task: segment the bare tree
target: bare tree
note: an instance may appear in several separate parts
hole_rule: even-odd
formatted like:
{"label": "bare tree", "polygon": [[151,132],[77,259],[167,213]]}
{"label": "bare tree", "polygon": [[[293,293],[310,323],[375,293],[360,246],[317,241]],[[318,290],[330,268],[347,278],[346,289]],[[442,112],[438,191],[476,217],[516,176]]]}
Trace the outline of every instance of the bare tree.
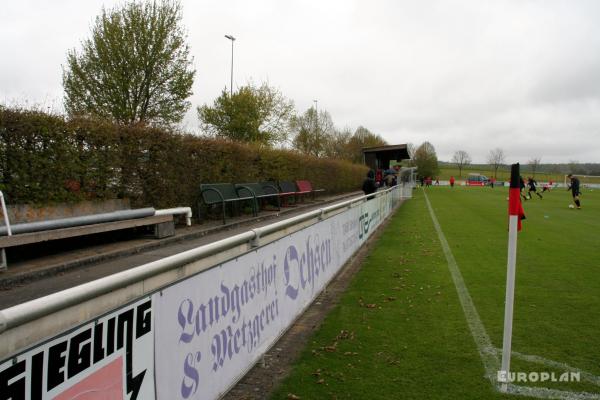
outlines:
{"label": "bare tree", "polygon": [[352,136],[352,132],[350,128],[347,127],[343,129],[335,129],[330,136],[325,138],[324,147],[324,153],[325,157],[339,159],[344,159],[348,160],[352,159],[352,155],[349,151],[348,144]]}
{"label": "bare tree", "polygon": [[411,143],[407,143],[407,150],[409,157],[409,159],[402,162],[406,163],[405,165],[409,167],[413,167],[415,166],[414,157],[416,149],[417,148],[415,144]]}
{"label": "bare tree", "polygon": [[459,177],[463,176],[462,175],[462,170],[465,166],[470,164],[472,160],[470,156],[466,151],[462,150],[457,150],[454,154],[452,158],[452,162],[456,165],[459,170]]}
{"label": "bare tree", "polygon": [[413,143],[407,143],[407,151],[411,159],[413,158],[416,150],[416,145]]}
{"label": "bare tree", "polygon": [[532,159],[528,161],[532,175],[532,177],[536,178],[535,177],[535,174],[539,167],[541,163],[541,158],[532,158]]}
{"label": "bare tree", "polygon": [[497,177],[497,171],[505,162],[505,156],[504,151],[500,148],[495,148],[489,152],[487,162],[488,160],[488,163],[492,168],[494,172],[494,179],[498,178]]}

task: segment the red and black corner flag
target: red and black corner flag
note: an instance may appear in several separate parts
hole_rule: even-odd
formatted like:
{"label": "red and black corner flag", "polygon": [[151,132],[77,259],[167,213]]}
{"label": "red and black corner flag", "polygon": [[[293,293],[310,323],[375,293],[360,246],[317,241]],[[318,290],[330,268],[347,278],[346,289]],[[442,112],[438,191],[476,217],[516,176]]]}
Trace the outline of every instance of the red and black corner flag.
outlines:
{"label": "red and black corner flag", "polygon": [[520,165],[518,163],[511,165],[511,176],[509,194],[509,219],[508,242],[507,273],[504,326],[501,368],[498,372],[498,381],[502,383],[501,387],[501,391],[506,392],[508,391],[510,365],[512,342],[513,312],[514,304],[514,295],[516,268],[517,244],[517,234],[521,229],[521,220],[525,218],[524,211],[521,202],[521,188]]}
{"label": "red and black corner flag", "polygon": [[520,168],[519,162],[511,165],[511,176],[509,194],[509,216],[518,216],[518,231],[522,229],[521,220],[526,219],[524,212],[521,201]]}

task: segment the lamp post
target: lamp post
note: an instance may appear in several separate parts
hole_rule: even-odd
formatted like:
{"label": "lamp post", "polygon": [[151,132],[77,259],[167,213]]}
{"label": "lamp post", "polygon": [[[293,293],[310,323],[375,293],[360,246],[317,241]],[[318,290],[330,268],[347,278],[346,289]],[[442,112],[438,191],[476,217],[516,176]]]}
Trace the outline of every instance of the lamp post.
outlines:
{"label": "lamp post", "polygon": [[318,156],[320,143],[319,142],[318,123],[318,100],[313,100],[315,109],[315,141],[316,141],[315,145],[316,153],[315,155]]}
{"label": "lamp post", "polygon": [[232,97],[233,79],[233,65],[234,59],[233,54],[234,56],[233,49],[233,45],[236,38],[231,35],[225,35],[225,39],[226,38],[231,41],[231,65],[230,84],[230,97]]}

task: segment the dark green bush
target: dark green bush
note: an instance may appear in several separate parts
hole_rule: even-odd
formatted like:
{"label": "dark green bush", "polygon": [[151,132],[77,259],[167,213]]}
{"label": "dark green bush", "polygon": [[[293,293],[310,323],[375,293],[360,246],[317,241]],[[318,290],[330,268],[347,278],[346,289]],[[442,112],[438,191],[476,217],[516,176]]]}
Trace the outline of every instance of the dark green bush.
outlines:
{"label": "dark green bush", "polygon": [[0,186],[11,203],[35,204],[39,205],[88,199],[129,198],[134,206],[153,206],[158,208],[196,204],[200,183],[231,182],[239,183],[267,180],[288,180],[309,179],[315,187],[327,189],[328,193],[346,192],[359,189],[367,167],[342,161],[310,157],[289,150],[265,148],[148,127],[126,127],[90,119],[67,119],[41,112],[0,107]]}

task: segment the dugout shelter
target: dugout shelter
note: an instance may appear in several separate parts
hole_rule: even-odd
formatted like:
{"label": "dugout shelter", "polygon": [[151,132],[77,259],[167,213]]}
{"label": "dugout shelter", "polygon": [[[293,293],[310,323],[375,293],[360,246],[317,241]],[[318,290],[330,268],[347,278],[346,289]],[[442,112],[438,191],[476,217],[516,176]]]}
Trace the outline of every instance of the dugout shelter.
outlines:
{"label": "dugout shelter", "polygon": [[364,164],[376,172],[376,181],[380,182],[382,179],[384,171],[388,170],[392,161],[399,163],[403,160],[410,159],[407,147],[407,144],[400,144],[396,145],[390,145],[362,148]]}

